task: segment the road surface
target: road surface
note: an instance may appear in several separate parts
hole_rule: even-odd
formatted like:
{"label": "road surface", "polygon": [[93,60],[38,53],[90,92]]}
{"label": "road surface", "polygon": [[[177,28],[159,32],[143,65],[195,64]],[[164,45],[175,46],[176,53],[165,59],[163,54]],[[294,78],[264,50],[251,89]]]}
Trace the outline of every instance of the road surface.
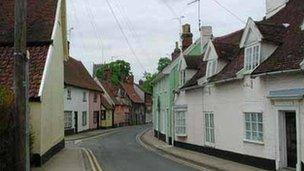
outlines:
{"label": "road surface", "polygon": [[152,151],[150,151],[143,147],[137,142],[136,137],[137,135],[149,127],[147,124],[143,126],[137,126],[121,128],[116,132],[106,135],[86,140],[78,144],[78,146],[90,149],[96,157],[103,171],[190,171],[195,170],[190,167],[176,162],[166,158]]}

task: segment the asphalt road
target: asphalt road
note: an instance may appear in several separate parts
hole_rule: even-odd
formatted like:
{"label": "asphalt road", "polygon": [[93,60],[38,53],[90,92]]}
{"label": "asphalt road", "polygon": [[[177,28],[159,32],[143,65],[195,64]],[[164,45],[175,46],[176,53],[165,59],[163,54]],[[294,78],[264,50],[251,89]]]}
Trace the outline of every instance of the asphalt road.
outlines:
{"label": "asphalt road", "polygon": [[91,149],[96,157],[103,170],[104,171],[191,171],[195,169],[181,164],[166,158],[154,152],[150,151],[143,147],[136,141],[136,136],[150,126],[146,125],[144,126],[139,126],[127,127],[119,129],[119,131],[103,136],[83,141],[78,145],[85,148]]}

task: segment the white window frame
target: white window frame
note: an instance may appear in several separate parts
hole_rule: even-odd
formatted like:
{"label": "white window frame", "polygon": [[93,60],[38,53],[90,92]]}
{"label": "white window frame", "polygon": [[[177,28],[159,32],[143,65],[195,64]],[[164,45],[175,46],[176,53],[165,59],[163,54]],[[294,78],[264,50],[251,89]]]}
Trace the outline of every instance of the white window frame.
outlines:
{"label": "white window frame", "polygon": [[214,146],[215,142],[215,130],[214,117],[214,113],[211,111],[205,111],[204,113],[205,129],[204,127],[205,135],[205,144],[208,146]]}
{"label": "white window frame", "polygon": [[71,129],[73,125],[73,115],[72,117],[73,113],[72,111],[64,111],[64,117],[65,129]]}
{"label": "white window frame", "polygon": [[259,43],[255,43],[250,45],[245,48],[244,57],[245,55],[244,63],[244,67],[246,71],[251,71],[253,70],[260,65],[261,61],[261,44]]}
{"label": "white window frame", "polygon": [[[176,109],[175,112],[175,135],[179,137],[183,137],[187,136],[187,132],[186,127],[187,129],[186,118],[186,114],[187,110],[183,109]],[[184,131],[179,131],[182,130]]]}
{"label": "white window frame", "polygon": [[72,98],[71,93],[71,89],[69,87],[67,90],[67,100],[71,100]]}
{"label": "white window frame", "polygon": [[87,119],[88,121],[87,116],[87,111],[83,111],[82,114],[82,126],[87,126]]}
{"label": "white window frame", "polygon": [[210,59],[207,64],[207,73],[206,74],[207,78],[208,78],[216,74],[217,68],[217,60],[215,59]]}
{"label": "white window frame", "polygon": [[244,141],[247,142],[259,143],[260,144],[264,143],[264,130],[263,113],[259,112],[245,112],[244,115]]}
{"label": "white window frame", "polygon": [[186,81],[186,70],[181,70],[180,75],[180,83],[182,87],[185,83]]}
{"label": "white window frame", "polygon": [[87,92],[84,91],[83,94],[83,102],[87,102]]}

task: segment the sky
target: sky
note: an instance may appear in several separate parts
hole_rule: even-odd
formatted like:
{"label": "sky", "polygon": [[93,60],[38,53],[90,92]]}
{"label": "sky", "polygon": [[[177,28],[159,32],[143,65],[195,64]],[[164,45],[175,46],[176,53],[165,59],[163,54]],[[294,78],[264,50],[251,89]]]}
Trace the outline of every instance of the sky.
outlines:
{"label": "sky", "polygon": [[[104,63],[120,59],[129,62],[131,65],[133,75],[137,81],[142,78],[144,72],[148,72],[152,73],[156,72],[158,59],[161,57],[168,57],[174,49],[176,41],[179,41],[180,23],[177,18],[181,18],[182,24],[189,23],[195,39],[199,38],[198,13],[198,7],[197,3],[189,5],[187,4],[194,0],[67,0],[68,20],[68,38],[70,42],[70,55],[75,58],[82,61],[91,74],[93,63]],[[249,16],[255,20],[261,20],[265,14],[265,0],[201,0],[201,15],[202,25],[212,26],[214,36],[221,36],[245,27],[246,22]]]}

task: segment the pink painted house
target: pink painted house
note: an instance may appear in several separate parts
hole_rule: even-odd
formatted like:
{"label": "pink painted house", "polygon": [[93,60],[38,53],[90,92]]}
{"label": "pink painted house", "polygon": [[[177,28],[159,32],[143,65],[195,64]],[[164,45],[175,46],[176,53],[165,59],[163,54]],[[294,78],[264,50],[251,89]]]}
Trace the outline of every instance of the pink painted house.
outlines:
{"label": "pink painted house", "polygon": [[90,91],[89,94],[89,129],[97,129],[101,126],[99,124],[101,113],[101,97],[102,93],[100,92],[94,91]]}

